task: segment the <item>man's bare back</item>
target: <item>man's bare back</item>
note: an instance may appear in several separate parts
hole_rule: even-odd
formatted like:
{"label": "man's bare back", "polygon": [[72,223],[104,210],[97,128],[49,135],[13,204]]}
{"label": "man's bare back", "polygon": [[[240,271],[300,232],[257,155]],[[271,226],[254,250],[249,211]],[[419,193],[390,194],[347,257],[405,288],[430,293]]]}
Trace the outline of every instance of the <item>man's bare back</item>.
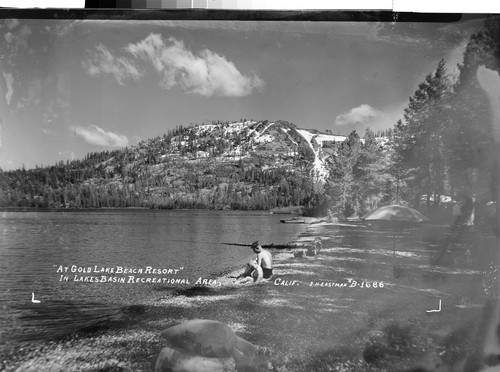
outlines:
{"label": "man's bare back", "polygon": [[270,279],[273,274],[273,261],[271,253],[268,251],[264,250],[257,240],[256,242],[252,243],[252,247],[253,251],[257,254],[258,265],[263,268],[263,279]]}
{"label": "man's bare back", "polygon": [[258,260],[258,264],[263,268],[267,269],[271,269],[273,268],[272,257],[271,253],[269,251],[262,249],[262,250],[257,256]]}

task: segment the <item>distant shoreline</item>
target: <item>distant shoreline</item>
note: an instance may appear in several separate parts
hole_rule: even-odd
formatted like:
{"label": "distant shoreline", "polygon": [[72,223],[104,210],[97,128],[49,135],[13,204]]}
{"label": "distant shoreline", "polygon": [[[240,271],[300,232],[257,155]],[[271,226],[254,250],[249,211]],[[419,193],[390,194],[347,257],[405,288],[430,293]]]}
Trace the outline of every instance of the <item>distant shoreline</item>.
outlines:
{"label": "distant shoreline", "polygon": [[[115,207],[87,208],[47,208],[25,207],[0,207],[0,212],[88,212],[111,211],[154,211],[158,212],[163,211],[222,211],[217,209],[171,209],[164,209],[141,207],[129,207],[125,208]],[[271,212],[268,210],[255,210],[233,209],[229,209],[224,211],[233,212],[246,212],[263,213],[267,214]]]}
{"label": "distant shoreline", "polygon": [[84,211],[88,211],[111,210],[153,210],[145,207],[135,207],[121,208],[117,207],[117,208],[113,207],[91,208],[48,208],[26,207],[0,207],[0,212],[65,212]]}
{"label": "distant shoreline", "polygon": [[157,211],[228,211],[259,212],[280,215],[301,215],[301,206],[291,206],[289,207],[283,207],[267,209],[221,209],[199,208],[160,208],[138,207],[110,207],[88,208],[62,208],[40,207],[0,207],[0,212],[64,212],[87,211],[107,211],[111,210],[124,211],[134,210]]}

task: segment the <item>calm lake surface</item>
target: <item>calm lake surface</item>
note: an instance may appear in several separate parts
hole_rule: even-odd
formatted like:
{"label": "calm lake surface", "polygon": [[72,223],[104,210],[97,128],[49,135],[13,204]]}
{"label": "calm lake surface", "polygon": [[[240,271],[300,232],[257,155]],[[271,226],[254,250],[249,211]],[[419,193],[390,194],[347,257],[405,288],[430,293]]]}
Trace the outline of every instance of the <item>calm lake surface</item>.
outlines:
{"label": "calm lake surface", "polygon": [[[285,244],[291,242],[306,226],[298,224],[283,224],[278,221],[284,216],[260,212],[217,211],[93,210],[89,211],[50,212],[0,212],[0,318],[3,331],[14,326],[21,330],[28,326],[29,321],[60,323],[61,318],[70,318],[84,309],[87,304],[97,307],[115,306],[154,302],[171,290],[193,286],[198,278],[213,278],[222,272],[242,266],[254,255],[250,248],[220,244],[225,243],[249,244],[256,239],[263,244]],[[185,279],[190,284],[153,283],[87,282],[75,281],[75,274],[78,279],[86,276],[100,279],[102,275],[129,280],[129,276],[174,279]],[[178,270],[176,274],[145,273],[147,267],[158,270]],[[116,274],[117,267],[132,270],[143,269],[143,273]],[[114,269],[116,273],[95,273],[99,270]],[[41,303],[32,303],[32,292]],[[91,272],[81,273],[90,268]],[[61,279],[64,274],[68,280]]]}

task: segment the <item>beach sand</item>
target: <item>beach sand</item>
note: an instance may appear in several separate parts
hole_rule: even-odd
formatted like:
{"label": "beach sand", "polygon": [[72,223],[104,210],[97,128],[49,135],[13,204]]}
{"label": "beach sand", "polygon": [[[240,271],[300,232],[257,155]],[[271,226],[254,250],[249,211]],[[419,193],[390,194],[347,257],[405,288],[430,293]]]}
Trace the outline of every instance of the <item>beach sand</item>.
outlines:
{"label": "beach sand", "polygon": [[[316,236],[323,238],[323,248],[317,257],[294,258],[293,250],[277,250],[273,251],[275,276],[268,282],[255,285],[234,285],[234,279],[243,269],[233,271],[217,279],[217,285],[182,289],[171,295],[169,291],[161,292],[150,303],[131,306],[118,318],[108,324],[50,341],[27,344],[20,350],[11,350],[3,360],[3,371],[152,371],[158,354],[165,345],[159,332],[173,325],[192,319],[211,319],[225,323],[239,336],[265,349],[276,371],[403,371],[418,367],[431,371],[447,371],[463,362],[466,357],[477,352],[474,342],[485,299],[482,283],[482,262],[469,264],[464,260],[441,266],[429,265],[430,257],[439,249],[446,227],[431,227],[402,233],[398,240],[399,250],[394,251],[392,233],[358,223],[336,224],[318,223],[309,225],[306,231],[297,238],[296,243],[310,244]],[[439,300],[442,304],[441,311],[427,312],[438,309]]]}

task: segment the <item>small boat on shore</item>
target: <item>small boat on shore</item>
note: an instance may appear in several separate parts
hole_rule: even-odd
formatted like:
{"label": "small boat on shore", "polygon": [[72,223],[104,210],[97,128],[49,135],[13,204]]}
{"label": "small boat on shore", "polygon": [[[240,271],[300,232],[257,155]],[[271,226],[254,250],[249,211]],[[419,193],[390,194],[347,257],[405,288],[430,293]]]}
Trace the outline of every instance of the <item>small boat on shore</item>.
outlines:
{"label": "small boat on shore", "polygon": [[[281,244],[276,244],[272,243],[270,244],[261,244],[262,248],[269,249],[284,249],[303,248],[304,244],[299,243]],[[220,243],[224,245],[240,246],[247,247],[251,247],[251,244],[233,243]]]}
{"label": "small boat on shore", "polygon": [[301,218],[295,217],[287,219],[281,219],[280,222],[283,223],[305,223],[305,220]]}

